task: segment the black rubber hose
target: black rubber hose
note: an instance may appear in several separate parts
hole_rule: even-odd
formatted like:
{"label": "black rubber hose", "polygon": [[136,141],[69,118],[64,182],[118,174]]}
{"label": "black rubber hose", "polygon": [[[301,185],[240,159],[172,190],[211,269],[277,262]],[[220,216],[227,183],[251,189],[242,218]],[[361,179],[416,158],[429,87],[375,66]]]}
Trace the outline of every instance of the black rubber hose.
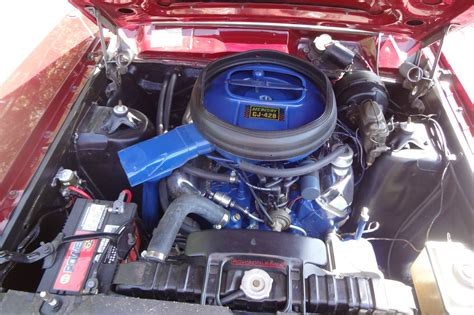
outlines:
{"label": "black rubber hose", "polygon": [[244,292],[240,290],[238,290],[220,299],[221,305],[224,305],[229,303],[241,297],[245,296]]}
{"label": "black rubber hose", "polygon": [[[164,212],[168,209],[169,205],[169,197],[167,184],[166,179],[162,179],[159,183],[158,186],[160,205],[162,209],[163,213]],[[186,217],[179,231],[185,234],[188,234],[199,231],[201,230],[199,224],[191,218],[187,217]]]}
{"label": "black rubber hose", "polygon": [[185,165],[181,168],[186,174],[191,175],[200,178],[214,181],[230,183],[237,183],[238,179],[235,177],[230,176],[226,174],[215,173],[198,168],[189,165]]}
{"label": "black rubber hose", "polygon": [[196,195],[183,195],[172,202],[163,216],[154,232],[147,249],[146,256],[149,259],[163,262],[168,255],[179,230],[186,217],[190,214],[198,215],[214,225],[223,225],[229,221],[229,212],[222,207],[216,204],[207,198]]}
{"label": "black rubber hose", "polygon": [[159,199],[161,208],[163,212],[165,212],[169,205],[169,197],[167,184],[166,179],[163,179],[159,181],[158,188]]}
{"label": "black rubber hose", "polygon": [[172,100],[174,95],[174,90],[178,75],[177,73],[173,73],[170,79],[167,89],[164,107],[164,118],[163,125],[166,132],[169,128],[171,111]]}
{"label": "black rubber hose", "polygon": [[196,232],[201,231],[201,229],[199,225],[196,221],[189,217],[186,217],[181,227],[180,228],[180,233],[187,235]]}
{"label": "black rubber hose", "polygon": [[164,109],[164,105],[167,92],[168,83],[169,83],[168,79],[166,78],[163,83],[160,93],[158,103],[156,115],[156,131],[158,135],[159,135],[163,134],[164,130],[163,117]]}
{"label": "black rubber hose", "polygon": [[283,177],[287,178],[291,177],[302,176],[313,172],[319,170],[324,167],[328,165],[332,162],[338,157],[343,154],[347,151],[349,147],[347,145],[343,145],[336,148],[335,150],[318,160],[298,167],[285,169],[273,168],[256,165],[245,161],[242,161],[236,166],[241,169],[241,170],[259,175],[273,177]]}

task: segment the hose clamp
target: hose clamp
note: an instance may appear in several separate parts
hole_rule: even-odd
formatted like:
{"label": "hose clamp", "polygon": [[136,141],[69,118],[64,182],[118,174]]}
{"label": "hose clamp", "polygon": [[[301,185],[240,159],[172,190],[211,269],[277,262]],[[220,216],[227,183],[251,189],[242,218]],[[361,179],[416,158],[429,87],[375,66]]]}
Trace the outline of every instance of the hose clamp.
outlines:
{"label": "hose clamp", "polygon": [[166,256],[165,254],[161,252],[151,251],[143,251],[141,255],[144,259],[145,258],[153,260],[157,260],[161,262],[164,262],[166,258]]}

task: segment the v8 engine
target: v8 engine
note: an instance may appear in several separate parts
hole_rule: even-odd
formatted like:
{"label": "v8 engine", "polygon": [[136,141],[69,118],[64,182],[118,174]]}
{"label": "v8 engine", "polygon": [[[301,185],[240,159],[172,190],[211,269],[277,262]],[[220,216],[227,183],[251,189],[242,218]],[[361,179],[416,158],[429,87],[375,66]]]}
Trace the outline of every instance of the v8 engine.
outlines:
{"label": "v8 engine", "polygon": [[[156,189],[167,189],[172,192],[174,197],[189,193],[206,197],[227,210],[210,223],[224,229],[253,229],[292,233],[324,239],[329,231],[338,229],[348,218],[353,197],[354,184],[352,166],[353,154],[352,149],[333,133],[337,122],[337,112],[334,93],[331,84],[324,73],[300,59],[284,54],[267,51],[258,51],[238,55],[216,61],[203,70],[195,83],[189,106],[193,121],[167,133],[123,150],[118,155],[132,185],[145,183],[146,190],[152,190],[144,195],[157,200]],[[146,256],[165,260],[177,229],[168,237],[155,233]],[[167,217],[175,215],[167,209],[156,231],[168,235],[170,227]],[[155,226],[158,208],[145,210],[150,213],[148,223]],[[185,216],[173,217],[177,225],[186,224]],[[166,178],[166,184],[157,185]]]}

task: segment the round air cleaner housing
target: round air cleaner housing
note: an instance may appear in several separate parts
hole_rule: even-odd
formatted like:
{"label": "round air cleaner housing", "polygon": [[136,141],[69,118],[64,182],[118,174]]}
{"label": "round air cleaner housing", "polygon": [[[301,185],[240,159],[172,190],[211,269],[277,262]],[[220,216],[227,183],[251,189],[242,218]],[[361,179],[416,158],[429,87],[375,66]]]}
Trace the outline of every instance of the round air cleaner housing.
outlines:
{"label": "round air cleaner housing", "polygon": [[240,158],[261,161],[275,161],[294,160],[312,153],[328,139],[334,130],[337,121],[335,99],[331,84],[325,75],[311,64],[301,59],[279,52],[262,50],[248,52],[217,60],[203,70],[195,83],[190,102],[192,118],[197,128],[207,140],[226,153]]}

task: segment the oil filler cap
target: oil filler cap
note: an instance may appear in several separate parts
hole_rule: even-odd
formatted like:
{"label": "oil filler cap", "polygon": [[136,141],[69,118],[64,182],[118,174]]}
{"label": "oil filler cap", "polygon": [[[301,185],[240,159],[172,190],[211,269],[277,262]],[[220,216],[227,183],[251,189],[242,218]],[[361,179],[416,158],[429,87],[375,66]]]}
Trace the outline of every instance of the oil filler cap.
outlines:
{"label": "oil filler cap", "polygon": [[248,298],[256,300],[261,300],[269,297],[272,287],[273,280],[266,271],[259,269],[250,269],[252,270],[245,271],[242,280],[240,288]]}

